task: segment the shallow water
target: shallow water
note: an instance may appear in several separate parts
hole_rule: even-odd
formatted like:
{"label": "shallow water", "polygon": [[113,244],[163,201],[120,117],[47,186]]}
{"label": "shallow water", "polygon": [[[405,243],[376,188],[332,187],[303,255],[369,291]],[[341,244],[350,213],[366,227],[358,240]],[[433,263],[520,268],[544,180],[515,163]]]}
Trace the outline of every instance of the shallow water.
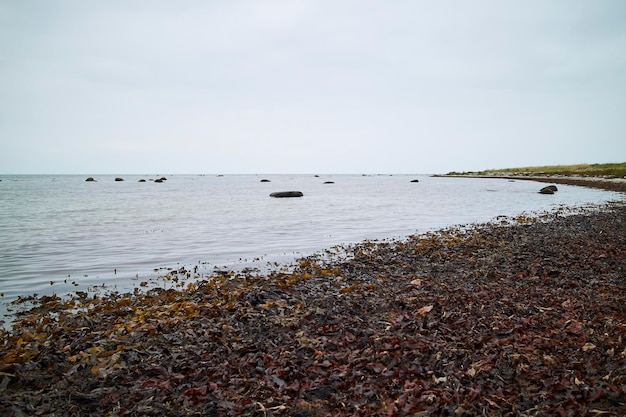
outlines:
{"label": "shallow water", "polygon": [[[154,269],[198,266],[208,271],[214,268],[234,268],[277,261],[284,262],[339,244],[352,243],[368,239],[383,239],[424,232],[453,225],[487,221],[499,216],[547,210],[561,205],[576,206],[624,199],[620,193],[562,185],[554,196],[536,193],[544,184],[528,181],[510,181],[501,179],[440,178],[400,175],[386,176],[338,175],[329,176],[289,175],[169,176],[165,183],[154,183],[144,176],[127,175],[124,182],[114,182],[115,176],[97,176],[97,182],[85,182],[85,176],[2,176],[0,184],[0,287],[5,302],[22,295],[64,293],[99,286],[127,290],[159,275]],[[305,197],[280,199],[268,197],[272,191],[301,190]],[[272,182],[260,182],[264,177]],[[420,183],[410,183],[416,177]]]}

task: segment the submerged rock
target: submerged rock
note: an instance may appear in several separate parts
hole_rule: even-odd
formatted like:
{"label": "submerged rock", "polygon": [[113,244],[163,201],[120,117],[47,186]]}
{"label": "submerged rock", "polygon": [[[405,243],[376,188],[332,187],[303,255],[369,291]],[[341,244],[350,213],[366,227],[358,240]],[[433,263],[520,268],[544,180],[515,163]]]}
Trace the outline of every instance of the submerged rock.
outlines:
{"label": "submerged rock", "polygon": [[414,179],[409,182],[413,183],[417,183],[420,181],[418,179]]}
{"label": "submerged rock", "polygon": [[295,197],[302,197],[303,193],[299,191],[283,191],[281,192],[275,192],[270,194],[270,197],[278,198]]}
{"label": "submerged rock", "polygon": [[269,179],[261,179],[260,182],[264,183],[271,182]]}
{"label": "submerged rock", "polygon": [[96,182],[96,181],[93,177],[89,177],[84,181],[89,182]]}
{"label": "submerged rock", "polygon": [[120,177],[116,177],[115,180],[116,182],[120,182],[125,180],[124,179]]}

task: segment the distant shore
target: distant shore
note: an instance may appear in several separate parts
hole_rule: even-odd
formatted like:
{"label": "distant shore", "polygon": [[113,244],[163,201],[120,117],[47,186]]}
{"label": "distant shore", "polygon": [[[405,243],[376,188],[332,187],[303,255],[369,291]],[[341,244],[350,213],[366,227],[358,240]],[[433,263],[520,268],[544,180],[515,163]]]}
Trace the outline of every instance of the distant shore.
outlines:
{"label": "distant shore", "polygon": [[491,174],[455,174],[433,175],[433,177],[470,178],[497,178],[513,180],[527,180],[545,183],[563,184],[588,187],[620,192],[626,192],[626,178],[614,176],[596,176],[574,175],[543,174],[525,173],[493,173]]}
{"label": "distant shore", "polygon": [[[364,243],[301,259],[293,268],[263,274],[223,272],[194,283],[184,290],[155,289],[96,297],[79,294],[69,301],[54,297],[39,297],[33,310],[19,317],[12,332],[0,332],[0,415],[30,415],[183,416],[187,415],[312,416],[505,415],[626,415],[626,203],[614,202],[597,209],[562,209],[535,218],[521,215],[467,228],[451,228],[394,241]],[[611,179],[505,175],[501,178],[579,185],[624,192],[624,182]]]}
{"label": "distant shore", "polygon": [[435,175],[435,177],[480,178],[499,178],[517,180],[530,180],[547,183],[575,185],[621,192],[626,192],[626,162],[620,163],[602,163],[565,165],[535,166],[500,169],[494,169],[476,172],[451,172],[445,175]]}

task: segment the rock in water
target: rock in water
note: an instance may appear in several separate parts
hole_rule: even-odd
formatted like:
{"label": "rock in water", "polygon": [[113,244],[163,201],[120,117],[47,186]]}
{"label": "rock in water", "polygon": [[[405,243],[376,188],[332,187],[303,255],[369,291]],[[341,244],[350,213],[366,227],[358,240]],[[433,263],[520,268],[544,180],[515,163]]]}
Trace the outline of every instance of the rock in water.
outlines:
{"label": "rock in water", "polygon": [[555,190],[556,187],[554,185],[550,185],[546,187],[543,187],[540,191],[539,189],[539,194],[554,194]]}
{"label": "rock in water", "polygon": [[278,198],[293,197],[302,197],[303,193],[299,191],[283,191],[281,192],[275,192],[270,194],[270,197]]}

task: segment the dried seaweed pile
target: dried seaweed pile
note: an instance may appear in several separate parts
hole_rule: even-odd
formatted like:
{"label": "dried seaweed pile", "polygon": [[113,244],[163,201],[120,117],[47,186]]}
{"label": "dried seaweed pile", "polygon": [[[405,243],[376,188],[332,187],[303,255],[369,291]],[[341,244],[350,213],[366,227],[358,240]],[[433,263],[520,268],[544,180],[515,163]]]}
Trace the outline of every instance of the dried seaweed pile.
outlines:
{"label": "dried seaweed pile", "polygon": [[37,307],[19,319],[13,332],[0,335],[0,412],[5,415],[230,416],[373,416],[626,415],[626,208],[618,203],[601,211],[511,225],[490,224],[468,229],[452,229],[391,242],[365,243],[346,249],[346,255],[331,258],[316,256],[301,260],[294,270],[275,271],[262,276],[250,273],[217,275],[199,280],[184,290],[151,289],[141,293],[91,298],[81,294],[70,300],[42,296]]}

